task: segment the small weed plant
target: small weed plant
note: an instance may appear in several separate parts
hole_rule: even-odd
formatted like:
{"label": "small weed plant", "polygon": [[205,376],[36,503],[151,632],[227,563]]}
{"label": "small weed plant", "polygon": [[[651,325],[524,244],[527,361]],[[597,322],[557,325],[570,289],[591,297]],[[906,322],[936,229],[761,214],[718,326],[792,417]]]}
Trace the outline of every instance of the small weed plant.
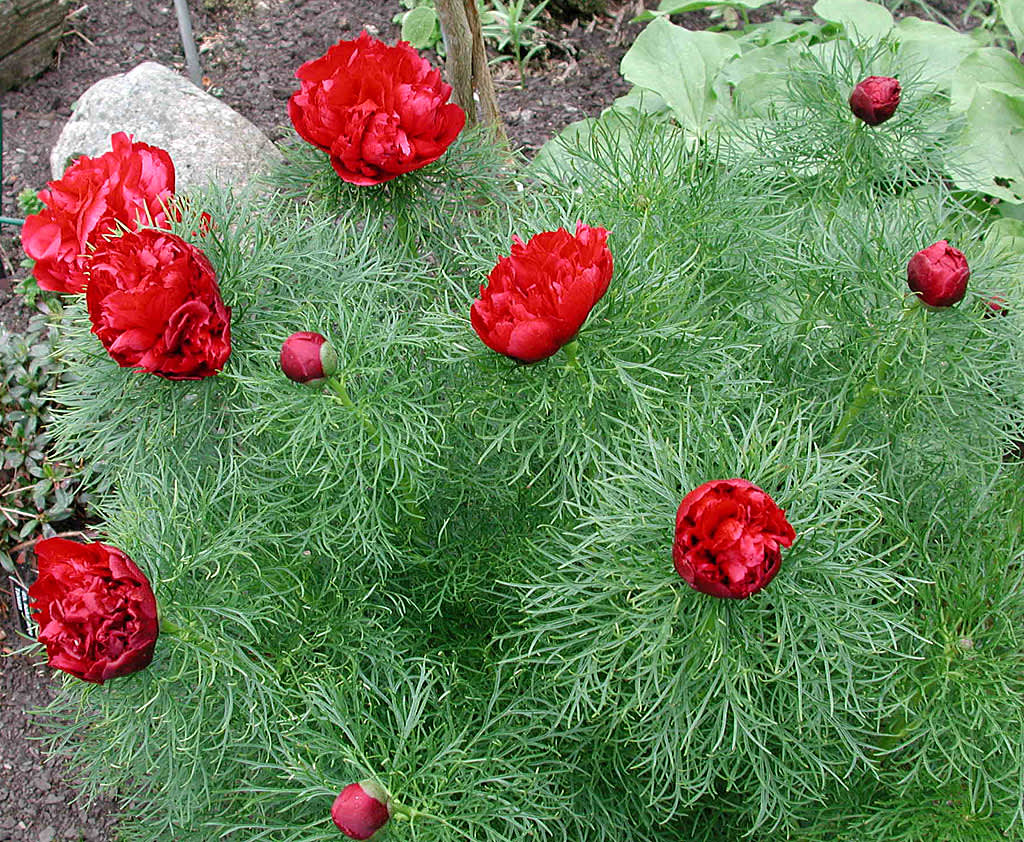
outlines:
{"label": "small weed plant", "polygon": [[78,473],[74,464],[52,459],[50,425],[53,414],[49,394],[64,378],[56,353],[56,341],[49,325],[60,321],[61,311],[58,301],[49,301],[45,311],[32,316],[24,333],[0,332],[0,366],[4,379],[2,394],[2,461],[0,473],[0,564],[8,574],[15,570],[12,552],[30,545],[33,537],[53,535],[62,523],[80,513],[85,501],[80,491]]}

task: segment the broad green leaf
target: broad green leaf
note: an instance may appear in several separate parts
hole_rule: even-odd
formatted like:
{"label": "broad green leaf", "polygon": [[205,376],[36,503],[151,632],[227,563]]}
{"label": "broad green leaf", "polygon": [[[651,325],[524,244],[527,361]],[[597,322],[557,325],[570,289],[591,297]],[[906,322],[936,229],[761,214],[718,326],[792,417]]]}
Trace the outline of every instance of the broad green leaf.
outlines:
{"label": "broad green leaf", "polygon": [[1024,65],[1008,52],[997,48],[987,48],[977,50],[962,61],[953,75],[951,98],[951,109],[960,114],[968,109],[979,85],[1013,98],[1024,98]]}
{"label": "broad green leaf", "polygon": [[530,164],[530,171],[554,181],[564,181],[572,174],[574,157],[570,150],[584,147],[588,143],[598,118],[587,118],[570,124],[557,135],[546,142],[536,154]]}
{"label": "broad green leaf", "polygon": [[833,38],[810,45],[806,51],[816,59],[821,67],[841,67],[846,53],[845,46],[841,39]]}
{"label": "broad green leaf", "polygon": [[658,93],[667,103],[684,129],[702,136],[706,133],[717,99],[715,83],[724,64],[740,51],[734,39],[727,35],[702,31],[694,32],[673,24],[665,18],[656,18],[638,37],[621,62],[621,73],[631,83]]}
{"label": "broad green leaf", "polygon": [[1015,203],[1024,202],[1024,88],[1015,97],[983,84],[978,84],[975,89],[969,105],[964,113],[965,123],[961,136],[949,151],[949,163],[954,181],[959,188],[976,190]]}
{"label": "broad green leaf", "polygon": [[904,84],[909,80],[932,83],[945,90],[949,90],[954,72],[964,59],[978,48],[975,42],[968,36],[943,25],[913,17],[907,17],[897,23],[894,31],[898,44],[896,55]]}
{"label": "broad green leaf", "polygon": [[1003,260],[1024,261],[1024,221],[1012,218],[1003,218],[995,221],[989,228],[984,237],[984,242],[996,259]]}
{"label": "broad green leaf", "polygon": [[610,147],[628,154],[630,137],[635,133],[635,113],[608,108],[597,118],[588,118],[569,124],[558,135],[546,142],[531,161],[529,169],[537,176],[553,183],[565,183],[587,177],[587,172],[594,166],[590,153],[595,144],[606,149]]}
{"label": "broad green leaf", "polygon": [[1016,204],[1004,201],[997,204],[996,209],[997,214],[1005,218],[1017,220],[1024,222],[1024,204]]}
{"label": "broad green leaf", "polygon": [[770,113],[771,106],[787,95],[792,66],[799,60],[800,48],[797,44],[787,43],[758,48],[728,62],[722,70],[722,78],[732,86],[733,107],[738,117],[765,116]]}
{"label": "broad green leaf", "polygon": [[424,49],[433,46],[436,38],[438,20],[434,8],[422,6],[410,10],[402,19],[401,39],[408,41],[415,49]]}
{"label": "broad green leaf", "polygon": [[1003,21],[1009,30],[1019,51],[1024,50],[1024,0],[996,0]]}
{"label": "broad green leaf", "polygon": [[736,8],[756,9],[768,4],[771,0],[681,0],[661,0],[657,11],[667,14],[681,14],[715,6],[728,6]]}
{"label": "broad green leaf", "polygon": [[664,99],[655,92],[640,87],[634,86],[628,93],[614,100],[611,108],[620,112],[634,111],[640,113],[652,115],[669,114],[670,110]]}
{"label": "broad green leaf", "polygon": [[[561,184],[586,182],[591,179],[596,160],[617,161],[625,171],[636,166],[635,159],[644,154],[638,139],[644,123],[660,121],[656,111],[652,119],[646,114],[632,108],[620,111],[617,105],[606,109],[598,118],[588,118],[571,124],[541,148],[530,164],[530,171],[544,180]],[[670,123],[666,128],[666,136],[677,134],[689,145],[697,144],[697,138],[685,134]],[[657,98],[648,101],[648,92],[636,101],[653,108]]]}
{"label": "broad green leaf", "polygon": [[753,27],[737,39],[741,45],[749,45],[760,47],[789,42],[802,41],[809,42],[818,37],[822,29],[821,24],[810,22],[795,24],[777,18],[769,22]]}
{"label": "broad green leaf", "polygon": [[841,25],[849,39],[859,45],[868,45],[877,43],[887,35],[893,27],[893,16],[884,6],[864,0],[818,0],[813,7],[814,12],[823,19]]}
{"label": "broad green leaf", "polygon": [[727,62],[721,72],[721,77],[731,84],[738,84],[745,78],[753,74],[776,73],[789,76],[793,64],[799,59],[802,50],[797,44],[783,43],[754,49]]}

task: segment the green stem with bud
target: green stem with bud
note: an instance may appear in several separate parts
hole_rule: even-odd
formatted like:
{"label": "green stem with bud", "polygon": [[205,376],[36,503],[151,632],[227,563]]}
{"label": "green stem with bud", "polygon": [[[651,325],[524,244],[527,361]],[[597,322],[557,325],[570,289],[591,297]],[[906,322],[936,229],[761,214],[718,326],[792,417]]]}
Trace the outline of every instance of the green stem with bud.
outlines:
{"label": "green stem with bud", "polygon": [[364,429],[377,445],[381,445],[381,438],[379,430],[373,422],[369,420],[358,406],[351,399],[343,379],[339,376],[331,376],[325,379],[328,386],[346,408],[350,410],[356,415]]}
{"label": "green stem with bud", "polygon": [[193,634],[191,629],[186,626],[182,626],[160,616],[159,621],[159,634],[174,637],[186,645],[194,648],[212,656],[216,657],[218,653],[212,642],[198,635]]}
{"label": "green stem with bud", "polygon": [[414,261],[419,260],[420,250],[416,234],[416,221],[410,219],[409,208],[394,208],[393,229],[407,256]]}
{"label": "green stem with bud", "polygon": [[164,618],[159,618],[159,630],[160,634],[166,634],[181,637],[184,630],[182,627]]}

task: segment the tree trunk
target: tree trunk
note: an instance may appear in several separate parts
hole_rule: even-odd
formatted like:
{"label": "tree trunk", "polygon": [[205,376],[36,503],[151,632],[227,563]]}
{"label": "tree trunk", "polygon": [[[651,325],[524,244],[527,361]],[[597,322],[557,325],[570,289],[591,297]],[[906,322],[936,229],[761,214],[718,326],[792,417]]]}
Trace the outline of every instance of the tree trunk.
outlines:
{"label": "tree trunk", "polygon": [[69,0],[0,0],[0,91],[6,90],[19,84],[46,69],[52,60],[53,52],[62,33]]}
{"label": "tree trunk", "polygon": [[507,136],[502,122],[490,73],[475,0],[435,0],[447,51],[446,70],[454,92],[454,100],[466,113],[468,125],[484,124],[491,127],[496,140],[507,144]]}

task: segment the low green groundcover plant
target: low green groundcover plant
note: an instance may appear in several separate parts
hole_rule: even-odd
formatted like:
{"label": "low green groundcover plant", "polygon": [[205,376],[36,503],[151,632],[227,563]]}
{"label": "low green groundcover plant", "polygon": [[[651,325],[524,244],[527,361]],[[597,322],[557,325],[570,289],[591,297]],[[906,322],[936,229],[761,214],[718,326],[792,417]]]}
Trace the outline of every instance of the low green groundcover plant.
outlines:
{"label": "low green groundcover plant", "polygon": [[57,391],[56,430],[65,458],[109,466],[93,479],[101,542],[41,541],[34,597],[50,662],[72,675],[49,711],[55,742],[84,767],[89,792],[117,787],[131,805],[120,830],[124,840],[418,840],[617,842],[624,840],[1005,840],[1024,834],[1024,563],[1022,465],[1012,455],[1024,431],[1023,236],[1004,195],[966,190],[937,114],[950,102],[890,73],[888,30],[871,44],[836,36],[827,62],[819,50],[772,68],[773,105],[713,130],[687,123],[707,102],[694,96],[654,108],[622,107],[565,134],[524,170],[446,103],[451,89],[410,50],[360,37],[305,65],[288,110],[301,135],[268,183],[236,196],[216,190],[163,198],[159,221],[142,210],[175,185],[160,151],[122,137],[104,157],[76,162],[25,227],[26,248],[42,265],[40,284],[73,284],[60,327],[60,353],[74,380]]}

